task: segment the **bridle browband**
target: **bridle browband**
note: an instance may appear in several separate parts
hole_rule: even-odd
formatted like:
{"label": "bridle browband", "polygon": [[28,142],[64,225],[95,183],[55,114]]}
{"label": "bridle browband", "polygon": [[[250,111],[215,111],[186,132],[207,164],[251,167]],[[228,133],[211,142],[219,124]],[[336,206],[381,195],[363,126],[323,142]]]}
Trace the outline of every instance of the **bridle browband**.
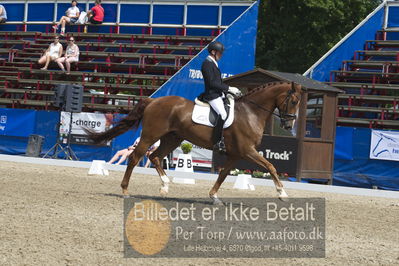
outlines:
{"label": "bridle browband", "polygon": [[[282,104],[286,105],[285,106],[285,108],[284,113],[280,113],[280,108],[279,110],[279,114],[275,114],[274,111],[275,110],[271,111],[256,103],[250,100],[246,100],[250,103],[254,105],[260,109],[266,112],[270,113],[275,116],[279,118],[280,118],[282,124],[288,121],[294,120],[296,119],[296,115],[294,114],[288,114],[288,109],[289,99],[291,95],[295,93],[294,84],[293,86],[293,83],[291,88],[287,93],[287,95],[283,101],[279,104],[276,106],[278,107]],[[294,96],[298,99],[298,103],[299,101],[299,100],[297,96]]]}

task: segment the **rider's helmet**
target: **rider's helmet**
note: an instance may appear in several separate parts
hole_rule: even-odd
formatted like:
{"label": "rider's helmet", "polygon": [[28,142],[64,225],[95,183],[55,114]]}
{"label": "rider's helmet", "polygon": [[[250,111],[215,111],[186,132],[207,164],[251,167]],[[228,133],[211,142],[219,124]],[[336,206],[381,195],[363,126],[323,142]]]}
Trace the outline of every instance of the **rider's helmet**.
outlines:
{"label": "rider's helmet", "polygon": [[211,55],[211,51],[213,50],[218,51],[222,54],[224,51],[224,45],[221,43],[216,41],[211,43],[208,46],[208,51]]}

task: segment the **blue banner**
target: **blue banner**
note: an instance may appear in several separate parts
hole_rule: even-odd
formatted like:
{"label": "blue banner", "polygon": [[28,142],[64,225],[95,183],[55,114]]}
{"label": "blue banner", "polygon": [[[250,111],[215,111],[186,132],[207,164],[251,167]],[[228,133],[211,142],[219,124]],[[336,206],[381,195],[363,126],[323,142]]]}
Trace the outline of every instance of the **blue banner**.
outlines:
{"label": "blue banner", "polygon": [[335,159],[352,160],[353,160],[353,140],[352,142],[354,132],[354,128],[346,127],[337,127],[336,132],[335,152],[334,157]]}
{"label": "blue banner", "polygon": [[[368,188],[377,187],[380,189],[399,190],[399,164],[397,161],[375,160],[369,158],[370,150],[370,143],[372,131],[366,128],[352,128],[338,127],[336,137],[336,147],[335,154],[340,151],[342,156],[337,156],[334,161],[334,174],[333,185],[339,185]],[[351,157],[347,150],[343,149],[344,145],[354,147],[351,153]],[[348,159],[343,159],[344,157],[348,157]],[[398,131],[391,131],[394,132],[398,133]]]}
{"label": "blue banner", "polygon": [[[256,41],[258,8],[258,2],[255,2],[252,6],[235,21],[221,34],[215,39],[225,45],[225,51],[220,61],[218,62],[223,78],[251,70],[254,68],[255,62]],[[204,49],[178,72],[154,93],[151,97],[155,98],[170,95],[175,95],[184,97],[190,100],[194,100],[198,95],[204,91],[204,84],[201,72],[201,67],[202,63],[208,55],[208,51]]]}
{"label": "blue banner", "polygon": [[34,110],[12,109],[0,109],[0,135],[3,135],[19,137],[27,137],[33,133],[35,128],[36,113]]}

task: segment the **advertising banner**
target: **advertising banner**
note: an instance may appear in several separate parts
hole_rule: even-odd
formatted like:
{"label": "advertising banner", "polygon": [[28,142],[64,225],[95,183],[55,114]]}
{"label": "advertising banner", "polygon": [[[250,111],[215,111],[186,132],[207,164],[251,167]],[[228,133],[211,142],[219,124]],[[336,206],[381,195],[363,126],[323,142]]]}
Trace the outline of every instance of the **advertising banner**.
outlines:
{"label": "advertising banner", "polygon": [[8,136],[23,137],[27,137],[34,133],[36,116],[36,112],[33,110],[11,109],[3,108],[5,109],[0,109],[0,135]]}
{"label": "advertising banner", "polygon": [[[274,165],[278,173],[286,173],[290,175],[295,175],[297,167],[298,141],[295,137],[286,137],[268,136],[264,135],[262,139],[261,143],[257,149],[260,154],[271,163]],[[236,163],[235,168],[242,170],[249,170],[253,171],[256,170],[266,172],[267,170],[261,167],[254,163],[245,160],[241,160]],[[221,155],[214,153],[214,162],[216,170],[223,167],[226,157]]]}
{"label": "advertising banner", "polygon": [[[103,132],[111,127],[113,119],[113,114],[87,113],[81,112],[83,113],[73,113],[72,120],[71,143],[76,144],[94,144],[87,136],[83,129],[87,128],[96,132]],[[59,132],[63,142],[66,142],[68,135],[70,131],[70,125],[71,113],[67,112],[61,112],[60,125],[60,132]],[[109,141],[106,145],[110,145]]]}
{"label": "advertising banner", "polygon": [[386,160],[399,161],[399,132],[390,131],[386,131],[372,130],[371,134],[370,153],[369,158],[371,159]]}

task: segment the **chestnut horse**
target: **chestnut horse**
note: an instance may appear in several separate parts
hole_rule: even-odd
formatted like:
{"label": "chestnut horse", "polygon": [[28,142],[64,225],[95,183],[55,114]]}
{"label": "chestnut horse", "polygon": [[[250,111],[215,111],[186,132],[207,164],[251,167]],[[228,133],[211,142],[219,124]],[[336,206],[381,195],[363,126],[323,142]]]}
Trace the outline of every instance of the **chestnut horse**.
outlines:
{"label": "chestnut horse", "polygon": [[[114,127],[102,133],[89,132],[89,137],[97,143],[110,140],[132,128],[137,128],[142,121],[142,132],[140,141],[134,151],[129,157],[128,165],[121,184],[124,195],[128,195],[128,186],[130,177],[135,166],[139,162],[150,146],[160,139],[161,143],[157,150],[151,154],[149,158],[154,165],[160,177],[162,186],[160,192],[164,197],[168,192],[169,180],[161,164],[163,158],[179,146],[183,140],[187,140],[194,144],[207,149],[213,149],[212,136],[213,128],[195,123],[191,120],[194,102],[178,96],[166,96],[158,98],[147,98],[138,103],[130,113]],[[256,148],[260,143],[264,132],[265,124],[272,115],[274,110],[278,109],[282,127],[289,130],[293,127],[302,91],[300,85],[284,82],[264,84],[236,100],[235,109],[235,119],[232,125],[224,131],[224,135],[227,153],[227,160],[214,185],[209,193],[215,204],[223,203],[217,196],[218,190],[235,163],[241,158],[256,163],[270,172],[280,199],[288,198],[278,177],[275,167],[257,152]]]}

